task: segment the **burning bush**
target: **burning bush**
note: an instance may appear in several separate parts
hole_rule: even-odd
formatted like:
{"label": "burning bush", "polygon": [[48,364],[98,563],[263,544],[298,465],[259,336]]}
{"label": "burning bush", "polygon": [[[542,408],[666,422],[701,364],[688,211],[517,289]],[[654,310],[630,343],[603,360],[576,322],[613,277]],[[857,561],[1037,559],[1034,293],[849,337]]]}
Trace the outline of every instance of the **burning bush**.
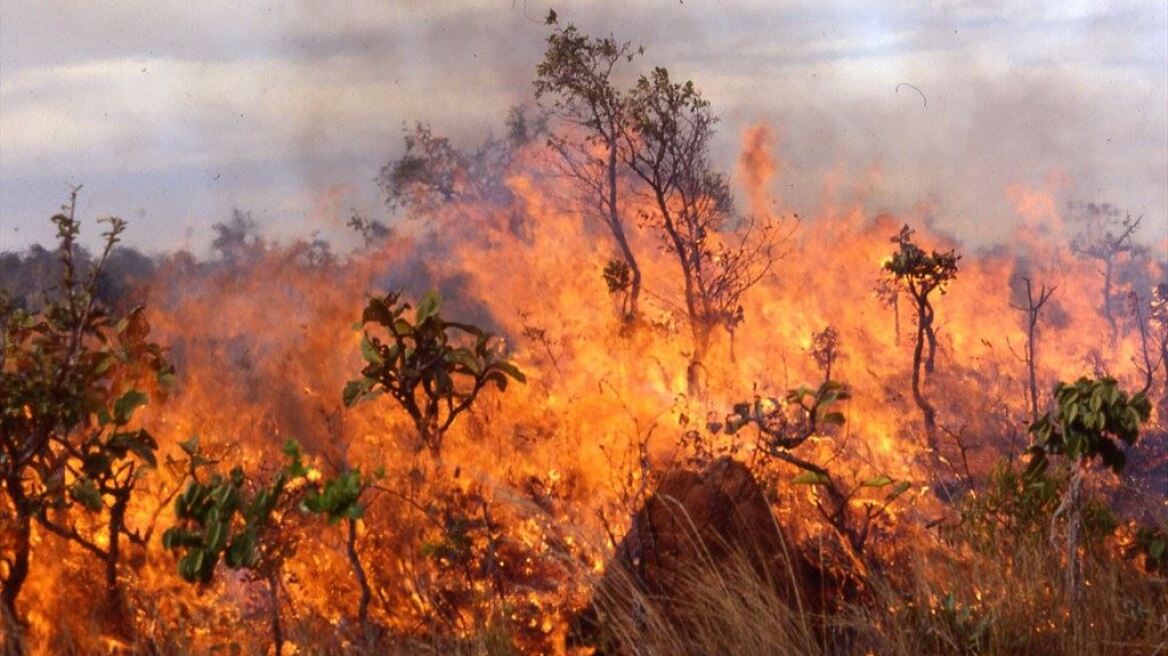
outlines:
{"label": "burning bush", "polygon": [[[418,222],[353,217],[363,248],[338,255],[319,236],[285,245],[263,237],[244,211],[216,228],[214,259],[178,253],[158,257],[131,293],[147,307],[110,314],[94,297],[124,225],[115,220],[91,269],[82,266],[72,205],[58,217],[62,285],[41,304],[23,294],[4,305],[0,455],[5,638],[13,651],[261,652],[390,653],[564,653],[569,624],[606,588],[628,592],[607,627],[620,653],[1060,653],[1152,649],[1168,639],[1163,581],[1164,418],[1163,257],[1136,245],[1137,221],[1078,242],[1033,207],[1056,207],[1049,191],[1015,189],[1021,222],[1009,245],[982,251],[957,245],[920,216],[872,215],[862,203],[827,202],[797,222],[763,202],[774,166],[761,128],[743,138],[752,218],[732,202],[733,178],[716,170],[709,156],[717,116],[694,84],[653,68],[622,91],[609,73],[643,55],[615,39],[594,39],[555,21],[535,90],[551,120],[513,114],[508,136],[465,151],[424,125],[408,132],[404,154],[381,172],[388,208]],[[772,520],[801,570],[793,588],[775,584],[773,570],[701,544],[687,553],[719,556],[670,573],[668,609],[651,586],[610,587],[618,552],[647,551],[668,496],[706,489],[710,472],[732,473],[750,492],[750,524]],[[1030,435],[1049,470],[1025,473],[1016,461]],[[1051,548],[1050,528],[1084,529],[1087,539]],[[903,298],[911,301],[912,343],[899,340]],[[720,518],[725,495],[711,492],[702,517]],[[1094,458],[1125,467],[1122,477],[1087,466]],[[94,588],[109,592],[110,603],[90,611]],[[1045,399],[1037,390],[1087,375]],[[721,540],[750,533],[719,524]],[[1130,318],[1114,302],[1134,293]]]}

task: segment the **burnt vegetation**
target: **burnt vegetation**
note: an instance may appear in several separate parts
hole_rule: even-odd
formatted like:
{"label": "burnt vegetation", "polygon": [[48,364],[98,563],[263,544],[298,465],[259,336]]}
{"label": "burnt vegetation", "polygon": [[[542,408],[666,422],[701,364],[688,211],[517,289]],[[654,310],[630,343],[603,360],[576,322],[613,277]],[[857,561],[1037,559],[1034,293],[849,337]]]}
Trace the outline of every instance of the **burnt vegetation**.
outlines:
{"label": "burnt vegetation", "polygon": [[946,235],[882,216],[859,223],[828,212],[803,224],[743,213],[711,153],[719,116],[695,83],[642,64],[646,51],[614,36],[592,37],[550,15],[545,55],[534,70],[534,105],[512,110],[501,133],[467,150],[420,122],[404,128],[402,150],[377,175],[387,215],[347,217],[357,249],[339,253],[320,234],[276,244],[244,210],[212,226],[205,257],[182,251],[150,257],[121,244],[127,223],[108,217],[96,253],[81,248],[76,189],[54,217],[58,243],[0,255],[0,607],[5,653],[537,653],[1045,654],[1154,653],[1168,645],[1166,506],[1168,490],[1168,260],[1141,242],[1141,220],[1107,204],[1071,205],[1072,229],[1046,262],[1030,251],[964,252]]}

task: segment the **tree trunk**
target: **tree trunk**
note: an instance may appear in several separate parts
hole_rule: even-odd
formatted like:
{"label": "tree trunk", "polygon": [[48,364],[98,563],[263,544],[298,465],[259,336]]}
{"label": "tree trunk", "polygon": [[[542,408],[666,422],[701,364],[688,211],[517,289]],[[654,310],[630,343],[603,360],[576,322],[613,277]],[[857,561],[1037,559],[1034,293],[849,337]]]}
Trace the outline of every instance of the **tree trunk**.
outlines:
{"label": "tree trunk", "polygon": [[[14,538],[13,550],[14,556],[0,594],[5,621],[11,634],[15,635],[20,622],[17,610],[17,599],[28,576],[31,547],[31,515],[26,511],[29,503],[25,496],[21,481],[16,476],[9,476],[6,485],[11,500],[16,513],[15,524],[13,528]],[[19,646],[18,640],[9,640],[10,644]],[[6,644],[6,649],[13,648]]]}
{"label": "tree trunk", "polygon": [[1080,653],[1083,634],[1080,615],[1081,597],[1081,566],[1078,554],[1082,519],[1081,514],[1081,495],[1084,469],[1081,455],[1073,464],[1068,487],[1060,504],[1051,518],[1051,545],[1057,547],[1057,523],[1060,518],[1065,518],[1067,523],[1065,545],[1066,550],[1065,593],[1071,631],[1071,642],[1074,654]]}
{"label": "tree trunk", "polygon": [[638,264],[629,244],[618,212],[617,197],[617,148],[616,141],[611,141],[607,160],[608,194],[607,203],[609,212],[608,221],[611,232],[631,273],[631,280],[628,305],[624,320],[631,321],[637,316],[638,308],[638,302],[642,281],[642,275]]}
{"label": "tree trunk", "polygon": [[1104,302],[1103,306],[1104,314],[1109,326],[1110,334],[1109,342],[1110,346],[1114,347],[1117,339],[1117,324],[1116,319],[1113,313],[1112,304],[1113,258],[1106,258],[1104,277],[1104,286],[1103,290]]}
{"label": "tree trunk", "polygon": [[118,581],[118,566],[120,562],[121,537],[125,526],[125,516],[129,500],[129,490],[115,494],[115,500],[111,508],[108,523],[109,542],[104,557],[106,592],[106,616],[115,634],[129,641],[133,635],[133,627],[123,593]]}
{"label": "tree trunk", "polygon": [[16,601],[29,572],[29,558],[31,546],[31,518],[18,510],[15,529],[14,557],[0,597],[2,604],[0,611],[3,615],[4,637],[0,644],[6,656],[18,656],[24,653],[22,637],[23,628],[18,615]]}
{"label": "tree trunk", "polygon": [[282,652],[282,646],[284,641],[280,617],[278,594],[278,588],[279,584],[277,575],[274,573],[268,575],[267,579],[269,596],[270,610],[270,622],[275,652],[275,656],[281,656]]}
{"label": "tree trunk", "polygon": [[927,299],[923,299],[921,303],[921,311],[919,316],[928,345],[928,353],[925,363],[925,371],[930,374],[934,372],[935,368],[936,342],[936,336],[933,328],[933,324],[935,316],[932,306],[928,303]]}
{"label": "tree trunk", "polygon": [[939,447],[936,435],[936,411],[923,394],[921,387],[921,372],[923,364],[926,335],[925,304],[918,299],[918,322],[913,358],[912,389],[914,401],[921,411],[925,429],[927,446],[932,452],[934,458],[939,455]]}
{"label": "tree trunk", "polygon": [[347,552],[348,558],[361,591],[358,613],[358,619],[363,627],[367,624],[368,616],[368,609],[371,598],[371,592],[366,573],[361,563],[356,549],[357,529],[357,521],[349,518],[348,523]]}
{"label": "tree trunk", "polygon": [[1039,418],[1038,402],[1038,398],[1036,374],[1036,356],[1035,335],[1036,317],[1032,310],[1028,326],[1028,334],[1026,350],[1026,363],[1028,368],[1029,384],[1029,391],[1032,419],[1035,423]]}

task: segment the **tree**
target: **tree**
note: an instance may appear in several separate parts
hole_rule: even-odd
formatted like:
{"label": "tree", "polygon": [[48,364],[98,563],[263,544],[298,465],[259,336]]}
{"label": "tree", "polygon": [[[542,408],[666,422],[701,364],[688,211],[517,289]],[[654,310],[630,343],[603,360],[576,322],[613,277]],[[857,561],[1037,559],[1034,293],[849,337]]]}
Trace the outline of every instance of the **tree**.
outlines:
{"label": "tree", "polygon": [[1054,390],[1055,408],[1033,423],[1030,428],[1033,444],[1029,451],[1032,457],[1027,472],[1032,477],[1044,472],[1048,466],[1048,455],[1063,455],[1071,462],[1071,478],[1060,505],[1052,517],[1051,540],[1055,541],[1057,520],[1066,519],[1066,586],[1071,605],[1072,628],[1078,636],[1077,613],[1081,576],[1078,554],[1080,528],[1082,524],[1083,477],[1095,458],[1118,475],[1123,469],[1127,459],[1119,444],[1132,445],[1138,440],[1140,425],[1150,419],[1151,403],[1142,391],[1130,396],[1112,378],[1092,379],[1084,377],[1071,384],[1059,381]]}
{"label": "tree", "polygon": [[445,320],[440,314],[441,299],[436,292],[429,292],[419,301],[411,323],[407,313],[412,307],[396,293],[371,298],[362,316],[361,326],[372,324],[387,332],[387,339],[365,331],[360,352],[366,363],[361,378],[348,382],[342,394],[346,406],[387,393],[409,414],[417,429],[420,440],[418,448],[428,448],[435,459],[439,458],[444,435],[459,415],[471,407],[480,392],[490,383],[505,391],[509,380],[527,382],[524,375],[513,363],[497,354],[492,335],[473,325]]}
{"label": "tree", "polygon": [[[0,314],[0,413],[0,481],[3,491],[4,574],[1,607],[11,640],[9,648],[19,652],[17,600],[29,573],[33,521],[82,547],[103,560],[111,610],[120,611],[117,582],[122,536],[142,543],[142,535],[126,527],[126,508],[144,470],[154,467],[156,444],[147,431],[130,427],[136,410],[150,398],[136,386],[151,381],[161,394],[173,378],[173,369],[167,362],[160,346],[149,341],[149,327],[139,307],[121,318],[111,315],[95,295],[99,278],[126,225],[118,218],[101,219],[109,225],[101,255],[85,275],[79,269],[77,240],[81,226],[75,215],[77,188],[61,212],[51,219],[57,225],[61,277],[59,290],[46,297],[42,309],[31,313],[6,306]],[[104,517],[96,530],[78,526],[76,508]]]}
{"label": "tree", "polygon": [[287,525],[295,499],[289,492],[289,482],[305,473],[298,446],[293,440],[285,444],[284,450],[289,462],[265,482],[248,477],[240,467],[235,467],[226,475],[216,472],[203,480],[198,471],[213,464],[202,455],[196,438],[179,445],[187,455],[190,482],[174,502],[175,525],[166,530],[162,537],[163,548],[176,553],[178,574],[189,583],[206,584],[211,582],[220,560],[231,570],[243,570],[252,581],[264,581],[268,588],[270,624],[276,656],[281,654],[284,640],[279,608],[280,570],[297,548],[297,538]]}
{"label": "tree", "polygon": [[[732,436],[752,424],[758,431],[758,451],[770,457],[795,466],[801,473],[790,480],[793,484],[814,486],[824,491],[824,497],[816,498],[816,509],[849,547],[853,556],[860,557],[873,527],[885,514],[890,505],[905,493],[912,485],[907,481],[899,481],[882,474],[859,481],[847,488],[824,466],[797,455],[793,451],[829,426],[842,426],[846,420],[843,413],[832,408],[835,404],[851,397],[849,391],[839,382],[827,380],[815,389],[804,386],[789,390],[784,399],[756,396],[753,401],[737,403],[724,422],[714,422],[707,427],[713,432],[723,431]],[[878,490],[887,487],[891,490],[880,500],[858,499],[859,494],[867,490]]]}
{"label": "tree", "polygon": [[235,265],[243,264],[252,260],[264,249],[264,242],[258,231],[258,226],[250,213],[246,213],[238,209],[233,209],[231,219],[227,222],[220,222],[213,225],[215,236],[212,242],[212,250],[218,253],[221,259],[228,264]]}
{"label": "tree", "polygon": [[1084,230],[1072,240],[1072,248],[1081,255],[1100,262],[1103,268],[1102,310],[1110,328],[1110,343],[1114,346],[1118,333],[1114,288],[1117,271],[1121,256],[1126,254],[1132,256],[1143,254],[1144,249],[1133,242],[1132,237],[1142,220],[1142,215],[1133,219],[1130,214],[1124,213],[1109,203],[1086,203],[1083,207]]}
{"label": "tree", "polygon": [[823,378],[824,382],[832,380],[832,368],[840,355],[840,337],[838,331],[830,325],[812,336],[812,343],[809,351],[816,363],[823,372]]}
{"label": "tree", "polygon": [[[622,308],[623,319],[630,320],[636,316],[642,281],[641,271],[627,238],[618,200],[621,136],[626,127],[626,110],[624,98],[611,81],[615,68],[623,61],[628,62],[643,51],[612,37],[594,38],[581,33],[572,25],[561,27],[551,11],[546,23],[554,28],[548,39],[543,61],[538,65],[534,96],[548,111],[583,136],[553,134],[548,137],[548,146],[557,154],[561,170],[577,184],[608,228],[619,251],[621,260],[612,260],[604,272],[610,291],[627,291]],[[610,270],[622,272],[620,276],[610,274]]]}
{"label": "tree", "polygon": [[1037,421],[1039,417],[1037,378],[1037,346],[1038,324],[1041,313],[1043,307],[1053,294],[1056,288],[1042,285],[1036,298],[1030,278],[1023,278],[1026,284],[1027,300],[1027,307],[1011,306],[1025,312],[1027,336],[1025,359],[1028,371],[1028,380],[1031,411],[1031,421]]}
{"label": "tree", "polygon": [[501,139],[489,137],[474,152],[465,152],[455,147],[448,138],[436,134],[428,124],[418,123],[412,128],[403,128],[405,149],[401,157],[386,164],[380,171],[378,182],[385,194],[386,204],[390,211],[405,210],[417,217],[432,217],[439,208],[454,203],[489,203],[499,206],[509,205],[514,199],[504,180],[512,160],[519,148],[543,134],[544,122],[538,119],[529,119],[523,106],[511,109],[506,122],[507,136]]}
{"label": "tree", "polygon": [[367,219],[361,215],[358,211],[353,210],[347,225],[362,237],[364,248],[368,249],[372,246],[386,239],[392,234],[392,230],[382,222],[376,219]]}
{"label": "tree", "polygon": [[774,259],[772,226],[751,219],[742,223],[734,235],[726,232],[733,210],[727,178],[710,170],[708,151],[716,120],[707,102],[691,82],[673,83],[666,69],[657,67],[650,75],[641,77],[627,98],[628,128],[623,134],[625,162],[647,189],[655,210],[642,218],[661,231],[666,250],[675,255],[682,275],[685,308],[692,335],[693,350],[687,376],[691,390],[698,388],[698,375],[714,329],[722,325],[732,334],[735,326],[743,320],[741,296],[770,270]]}
{"label": "tree", "polygon": [[933,373],[935,364],[936,338],[934,327],[935,313],[930,296],[933,292],[944,293],[946,285],[956,278],[959,257],[953,249],[943,252],[933,251],[927,252],[915,243],[912,238],[914,232],[906,225],[890,240],[899,247],[882,267],[889,277],[909,294],[916,306],[916,331],[913,356],[912,389],[914,400],[923,416],[928,447],[937,455],[938,449],[936,430],[936,410],[926,398],[922,390],[922,367],[925,373]]}

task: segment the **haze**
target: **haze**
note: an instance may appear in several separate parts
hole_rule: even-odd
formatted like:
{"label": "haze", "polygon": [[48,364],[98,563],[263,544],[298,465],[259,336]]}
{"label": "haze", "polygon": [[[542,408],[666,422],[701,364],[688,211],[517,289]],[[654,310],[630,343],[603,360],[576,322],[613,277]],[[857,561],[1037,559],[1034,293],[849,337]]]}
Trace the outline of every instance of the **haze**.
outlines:
{"label": "haze", "polygon": [[316,231],[342,245],[353,241],[343,224],[351,207],[381,219],[387,215],[374,179],[382,164],[401,152],[401,125],[423,120],[467,147],[500,128],[508,106],[531,100],[531,81],[548,32],[541,22],[549,7],[594,35],[610,32],[646,47],[642,65],[660,64],[698,84],[722,116],[717,155],[730,171],[743,127],[763,121],[774,128],[784,169],[773,190],[789,209],[808,213],[827,195],[843,200],[860,197],[871,210],[907,211],[925,202],[940,226],[977,245],[1005,239],[1016,219],[1004,189],[1012,183],[1051,188],[1060,200],[1106,201],[1145,217],[1140,238],[1163,246],[1168,227],[1168,6],[1162,2],[1057,3],[1037,8],[1030,2],[859,3],[811,9],[784,3],[654,2],[633,3],[451,2],[269,3],[204,2],[196,5],[125,2],[102,6],[58,0],[32,3],[4,2],[0,15],[0,249],[11,250],[52,241],[48,217],[60,205],[70,184],[83,183],[82,215],[116,214],[132,220],[127,242],[145,250],[206,249],[214,222],[226,220],[234,207],[252,212],[268,235],[281,239]]}

